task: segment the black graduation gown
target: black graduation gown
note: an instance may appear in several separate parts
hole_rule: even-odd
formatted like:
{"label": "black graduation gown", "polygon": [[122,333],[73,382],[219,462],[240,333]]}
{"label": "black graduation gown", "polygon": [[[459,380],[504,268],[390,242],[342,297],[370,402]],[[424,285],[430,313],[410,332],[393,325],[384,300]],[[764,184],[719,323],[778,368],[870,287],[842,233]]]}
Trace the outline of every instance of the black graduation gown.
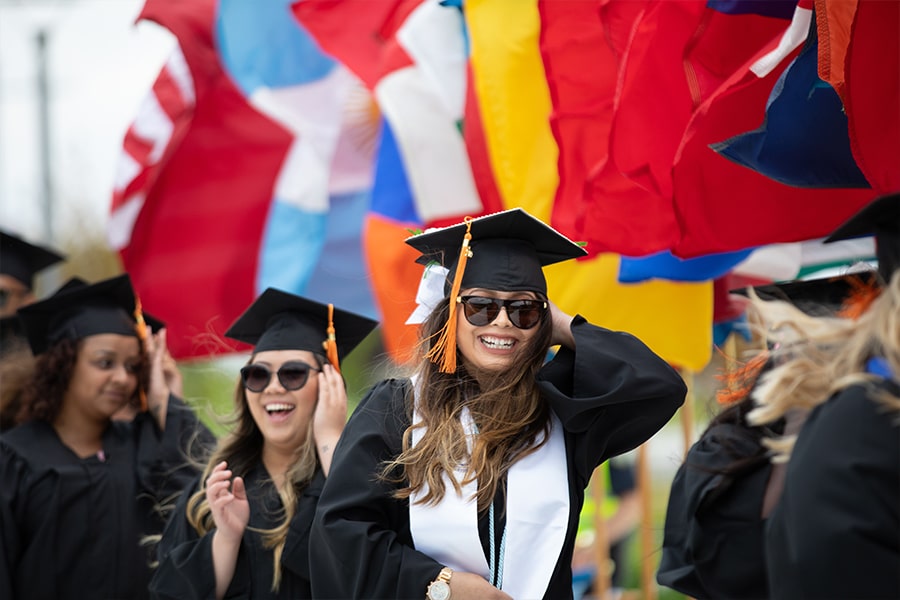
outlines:
{"label": "black graduation gown", "polygon": [[723,470],[741,460],[757,455],[761,445],[749,432],[748,426],[731,423],[722,423],[710,427],[690,449],[685,461],[678,469],[671,487],[665,521],[662,555],[657,574],[657,583],[698,599],[717,598],[757,600],[768,597],[765,567],[763,532],[765,520],[761,516],[763,500],[772,466],[766,458],[739,472],[723,474]]}
{"label": "black graduation gown", "polygon": [[[423,598],[429,582],[435,579],[443,565],[415,549],[410,531],[408,501],[395,500],[390,494],[398,487],[376,478],[382,462],[400,454],[402,435],[411,422],[406,401],[410,391],[410,381],[384,380],[367,394],[349,421],[336,448],[331,471],[322,494],[309,541],[315,550],[310,557],[313,596],[317,598]],[[594,468],[607,458],[633,449],[657,432],[683,403],[687,387],[677,373],[636,338],[628,334],[601,329],[576,316],[572,328],[578,352],[563,347],[538,375],[538,386],[563,425],[567,457],[570,504],[568,528],[561,555],[547,558],[556,564],[544,598],[572,598],[571,558],[585,489]],[[506,550],[529,552],[526,547]]]}
{"label": "black graduation gown", "polygon": [[158,502],[176,492],[186,470],[182,462],[173,462],[174,457],[184,456],[180,448],[171,446],[198,423],[192,412],[175,399],[170,397],[166,431],[161,433],[152,417],[144,412],[130,422],[113,421],[103,436],[103,457],[80,458],[62,443],[51,424],[40,421],[27,422],[4,433],[0,440],[0,598],[81,599],[126,599],[147,597],[152,552],[140,542],[144,536],[161,533],[156,512]]}
{"label": "black graduation gown", "polygon": [[[897,411],[886,413],[883,406],[870,397],[863,386],[852,386],[840,392],[812,411],[799,434],[788,465],[781,500],[769,518],[766,533],[767,567],[772,598],[900,599],[900,428],[896,423]],[[898,396],[900,387],[885,380],[880,386]]]}
{"label": "black graduation gown", "polygon": [[[282,557],[281,583],[278,592],[271,591],[273,576],[273,551],[264,547],[261,535],[250,528],[271,529],[280,523],[282,506],[280,498],[264,467],[260,463],[244,478],[251,510],[249,525],[243,536],[233,579],[224,598],[268,598],[301,599],[310,598],[309,551],[309,530],[324,481],[324,475],[319,468],[298,500],[297,510],[292,520]],[[153,598],[178,600],[187,599],[211,599],[215,597],[215,576],[212,559],[212,540],[214,529],[201,537],[186,518],[187,500],[198,490],[201,482],[199,478],[180,498],[164,532],[159,548],[160,563],[149,586]]]}

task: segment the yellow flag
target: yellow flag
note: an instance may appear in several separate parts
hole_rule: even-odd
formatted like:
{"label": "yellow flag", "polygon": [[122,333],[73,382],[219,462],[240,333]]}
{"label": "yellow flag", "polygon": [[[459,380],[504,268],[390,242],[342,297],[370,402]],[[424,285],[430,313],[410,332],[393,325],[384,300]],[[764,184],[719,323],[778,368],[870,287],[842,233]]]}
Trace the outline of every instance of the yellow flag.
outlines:
{"label": "yellow flag", "polygon": [[[521,207],[549,224],[558,178],[557,164],[558,148],[548,122],[552,107],[539,48],[540,20],[536,0],[467,0],[465,15],[470,38],[472,73],[493,173],[505,208]],[[618,284],[619,256],[607,254],[590,260],[557,264],[546,269],[550,296],[565,312],[580,314],[597,325],[634,334],[670,363],[691,370],[701,370],[710,360],[712,345],[713,290],[711,282],[693,283],[658,281],[636,284]]]}

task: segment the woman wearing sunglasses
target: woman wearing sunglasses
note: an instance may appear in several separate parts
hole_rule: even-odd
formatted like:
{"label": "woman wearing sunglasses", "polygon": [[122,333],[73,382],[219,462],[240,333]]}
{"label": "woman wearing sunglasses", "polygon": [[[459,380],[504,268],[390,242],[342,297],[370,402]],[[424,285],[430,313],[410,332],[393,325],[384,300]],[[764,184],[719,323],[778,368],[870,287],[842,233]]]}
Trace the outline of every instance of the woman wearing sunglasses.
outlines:
{"label": "woman wearing sunglasses", "polygon": [[[632,335],[605,330],[565,314],[549,300],[542,266],[585,255],[583,249],[518,208],[408,238],[428,265],[412,321],[420,321],[421,357],[411,378],[389,379],[373,387],[352,416],[336,450],[332,471],[321,496],[311,534],[312,595],[324,598],[564,598],[572,596],[571,561],[584,492],[594,468],[608,458],[638,446],[664,425],[685,399],[686,387],[676,372]],[[550,347],[561,346],[553,359],[544,364]]]}
{"label": "woman wearing sunglasses", "polygon": [[309,598],[308,532],[320,490],[331,463],[332,452],[346,420],[347,396],[338,362],[374,329],[376,321],[271,288],[266,290],[225,333],[227,337],[255,345],[248,364],[242,368],[235,396],[234,429],[219,442],[201,477],[179,501],[159,543],[158,555],[160,564],[150,585],[156,598]]}

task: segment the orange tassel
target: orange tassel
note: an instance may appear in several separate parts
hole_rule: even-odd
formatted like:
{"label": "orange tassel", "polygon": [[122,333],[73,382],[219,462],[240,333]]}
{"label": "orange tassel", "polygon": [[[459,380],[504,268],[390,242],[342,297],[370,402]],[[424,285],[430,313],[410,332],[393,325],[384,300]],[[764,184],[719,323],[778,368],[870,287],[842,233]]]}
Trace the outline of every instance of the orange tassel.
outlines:
{"label": "orange tassel", "polygon": [[763,351],[740,366],[735,368],[723,375],[717,376],[719,380],[724,382],[724,387],[718,390],[716,394],[716,399],[719,404],[728,405],[741,401],[750,393],[769,357],[769,351]]}
{"label": "orange tassel", "polygon": [[[135,296],[135,303],[134,316],[136,323],[135,330],[143,346],[149,335],[148,328],[143,315],[141,302],[139,297]],[[142,388],[139,390],[140,412],[146,412],[148,405],[146,390]]]}
{"label": "orange tassel", "polygon": [[838,317],[855,320],[864,314],[875,300],[879,297],[881,290],[874,277],[868,283],[855,276],[850,282],[851,290],[849,295],[843,302],[841,308],[837,314]]}
{"label": "orange tassel", "polygon": [[328,319],[327,338],[324,344],[326,355],[329,361],[338,373],[340,373],[338,351],[336,341],[335,330],[333,322],[333,313],[334,309],[333,304],[328,304]]}
{"label": "orange tassel", "polygon": [[472,218],[467,216],[464,221],[467,225],[449,298],[451,304],[447,322],[443,328],[437,341],[425,356],[435,363],[440,363],[440,371],[444,373],[455,373],[457,366],[456,343],[457,319],[458,309],[456,300],[460,290],[461,282],[467,261],[472,255],[470,247]]}

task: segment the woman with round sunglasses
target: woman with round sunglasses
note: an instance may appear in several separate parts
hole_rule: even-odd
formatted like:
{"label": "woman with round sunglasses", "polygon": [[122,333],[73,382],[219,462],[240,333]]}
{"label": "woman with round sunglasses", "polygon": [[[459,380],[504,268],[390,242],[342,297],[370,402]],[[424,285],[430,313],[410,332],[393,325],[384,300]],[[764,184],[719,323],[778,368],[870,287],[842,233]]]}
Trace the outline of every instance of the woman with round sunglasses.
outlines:
{"label": "woman with round sunglasses", "polygon": [[[565,313],[549,300],[542,266],[585,255],[583,249],[519,208],[408,238],[427,265],[412,321],[420,323],[420,358],[411,377],[383,380],[368,393],[350,419],[338,445],[329,478],[324,487],[311,532],[312,595],[324,598],[424,598],[432,600],[479,598],[564,598],[572,596],[571,562],[584,491],[594,469],[606,459],[637,447],[665,424],[685,399],[686,388],[679,374],[630,334],[608,331]],[[560,347],[550,362],[545,359],[553,346]]]}
{"label": "woman with round sunglasses", "polygon": [[347,395],[339,367],[340,360],[355,347],[377,326],[375,321],[269,287],[224,334],[233,339],[255,345],[248,364],[242,368],[235,395],[234,428],[221,441],[212,454],[200,479],[181,497],[164,532],[158,548],[159,566],[149,587],[155,598],[310,598],[308,532],[322,484],[329,471],[333,450],[346,421]]}

